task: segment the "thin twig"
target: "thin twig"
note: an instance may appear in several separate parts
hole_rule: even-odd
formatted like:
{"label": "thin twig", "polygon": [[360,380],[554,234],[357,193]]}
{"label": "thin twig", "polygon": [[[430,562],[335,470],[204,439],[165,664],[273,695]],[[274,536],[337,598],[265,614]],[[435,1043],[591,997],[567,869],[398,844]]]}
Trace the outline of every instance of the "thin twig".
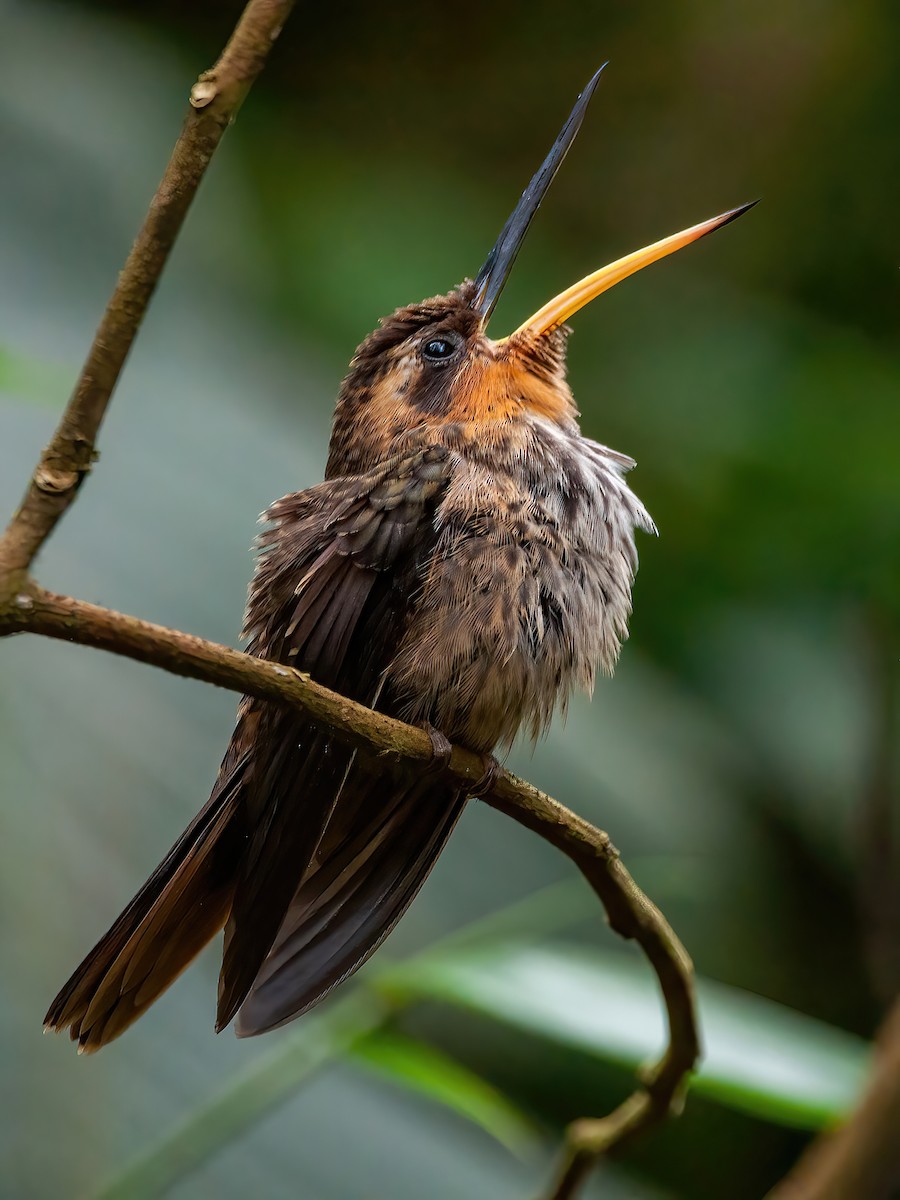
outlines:
{"label": "thin twig", "polygon": [[900,960],[897,944],[898,912],[896,801],[896,729],[900,702],[896,674],[896,637],[885,613],[871,605],[866,612],[866,648],[872,679],[872,732],[867,760],[867,779],[863,795],[861,892],[864,902],[863,931],[873,982],[880,997],[893,1003],[877,1037],[875,1056],[870,1079],[858,1106],[843,1125],[814,1140],[786,1177],[769,1193],[770,1200],[893,1200],[900,1192],[900,1001],[896,998]]}
{"label": "thin twig", "polygon": [[[631,878],[607,835],[527,782],[500,768],[483,800],[558,848],[577,866],[604,905],[611,929],[640,945],[658,976],[667,1012],[670,1042],[661,1060],[646,1072],[640,1088],[607,1118],[577,1120],[568,1129],[564,1160],[557,1183],[549,1194],[552,1200],[570,1200],[597,1158],[617,1148],[679,1108],[688,1077],[700,1053],[690,959],[668,923]],[[429,736],[422,730],[369,709],[323,687],[301,672],[183,633],[64,596],[57,596],[30,583],[0,619],[0,633],[32,632],[107,651],[247,695],[294,707],[355,746],[364,746],[404,766],[429,762],[434,754]],[[446,770],[464,787],[470,787],[485,776],[481,756],[454,746]]]}
{"label": "thin twig", "polygon": [[873,989],[878,999],[887,1007],[900,989],[900,831],[896,801],[900,760],[897,750],[900,727],[900,681],[897,670],[899,639],[889,613],[872,601],[862,612],[862,661],[867,677],[869,730],[858,816],[861,935]]}
{"label": "thin twig", "polygon": [[[191,636],[43,590],[28,574],[35,557],[74,498],[94,459],[96,439],[111,396],[178,232],[216,147],[258,73],[295,0],[250,0],[219,62],[193,86],[189,113],[167,168],[102,319],[79,380],[56,431],[35,470],[24,499],[0,541],[0,636],[27,631],[105,650],[257,698],[293,706],[353,744],[371,747],[407,770],[432,758],[431,741],[422,730],[395,721],[325,689],[297,671]],[[576,864],[604,904],[612,929],[640,944],[659,977],[669,1020],[669,1048],[632,1096],[606,1119],[576,1121],[569,1130],[564,1167],[551,1195],[556,1200],[572,1197],[596,1157],[618,1146],[675,1109],[699,1051],[690,961],[667,923],[629,876],[608,836],[508,771],[499,770],[484,800],[556,846]],[[452,752],[447,770],[465,788],[483,778],[482,758],[457,747]]]}
{"label": "thin twig", "polygon": [[895,1200],[900,1190],[900,1004],[897,1000],[883,1025],[877,1041],[875,1060],[869,1084],[859,1104],[843,1126],[816,1139],[787,1176],[769,1194],[766,1200]]}
{"label": "thin twig", "polygon": [[250,0],[217,64],[199,77],[190,94],[191,106],[162,179],[114,289],[79,378],[54,435],[34,471],[21,504],[0,541],[0,574],[6,576],[9,590],[18,587],[39,550],[73,500],[96,456],[95,443],[109,401],[184,219],[219,142],[257,76],[295,0]]}
{"label": "thin twig", "polygon": [[582,1118],[571,1123],[567,1131],[561,1165],[555,1182],[548,1194],[548,1200],[572,1200],[598,1158],[621,1149],[654,1125],[681,1112],[689,1080],[701,1053],[693,983],[693,965],[676,935],[663,916],[638,887],[617,856],[601,871],[599,858],[575,862],[604,903],[611,928],[624,937],[635,939],[656,971],[665,1002],[668,1025],[668,1043],[661,1060],[643,1071],[642,1084],[610,1114],[602,1118]]}

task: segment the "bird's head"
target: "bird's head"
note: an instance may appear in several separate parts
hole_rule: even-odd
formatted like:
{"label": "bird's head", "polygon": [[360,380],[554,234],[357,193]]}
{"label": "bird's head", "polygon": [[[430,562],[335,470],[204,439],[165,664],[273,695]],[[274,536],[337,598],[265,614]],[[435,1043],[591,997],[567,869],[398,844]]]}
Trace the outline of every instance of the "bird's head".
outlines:
{"label": "bird's head", "polygon": [[553,298],[510,335],[494,340],[486,328],[536,211],[577,134],[604,67],[600,68],[585,87],[550,151],[519,200],[477,276],[447,294],[396,310],[359,346],[342,387],[336,412],[329,471],[361,469],[379,457],[396,437],[416,426],[449,422],[481,422],[488,437],[491,425],[529,413],[565,423],[578,415],[565,376],[566,322],[589,302],[625,278],[732,221],[753,206],[749,203],[665,238],[591,273]]}

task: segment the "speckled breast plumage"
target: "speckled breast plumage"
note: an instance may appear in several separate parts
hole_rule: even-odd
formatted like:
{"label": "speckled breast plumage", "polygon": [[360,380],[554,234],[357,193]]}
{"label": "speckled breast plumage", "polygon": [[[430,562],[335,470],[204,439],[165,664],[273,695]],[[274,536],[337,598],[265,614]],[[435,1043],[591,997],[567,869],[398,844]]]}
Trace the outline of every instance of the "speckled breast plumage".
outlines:
{"label": "speckled breast plumage", "polygon": [[653,520],[623,479],[633,461],[582,436],[574,419],[560,423],[526,413],[486,437],[484,424],[449,423],[427,432],[450,450],[453,467],[449,484],[435,515],[437,542],[422,572],[421,587],[397,654],[387,673],[393,689],[404,698],[400,711],[409,721],[428,721],[454,739],[480,751],[511,742],[520,727],[537,737],[574,688],[590,691],[597,670],[611,671],[628,628],[632,584],[637,565],[634,528],[654,531]]}

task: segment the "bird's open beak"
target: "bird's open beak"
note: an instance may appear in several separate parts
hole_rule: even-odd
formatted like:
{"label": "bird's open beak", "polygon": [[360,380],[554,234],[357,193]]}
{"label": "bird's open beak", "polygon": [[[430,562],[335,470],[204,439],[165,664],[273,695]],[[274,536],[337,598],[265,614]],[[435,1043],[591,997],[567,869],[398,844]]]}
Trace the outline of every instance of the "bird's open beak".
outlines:
{"label": "bird's open beak", "polygon": [[532,220],[579,130],[589,103],[606,64],[602,64],[579,96],[571,113],[543,163],[528,185],[505,225],[475,280],[475,292],[472,305],[486,324],[498,300]]}
{"label": "bird's open beak", "polygon": [[[471,304],[486,324],[498,300],[535,213],[577,134],[604,67],[600,67],[583,90],[548,155],[522,195],[475,280],[475,293]],[[754,201],[664,239],[616,261],[589,275],[557,296],[521,325],[514,333],[545,334],[557,328],[593,299],[627,277],[736,219],[754,205]]]}
{"label": "bird's open beak", "polygon": [[555,297],[521,325],[512,336],[528,331],[535,335],[547,333],[557,328],[588,303],[624,279],[738,218],[758,201],[753,201],[656,242],[638,251],[632,253],[590,274]]}

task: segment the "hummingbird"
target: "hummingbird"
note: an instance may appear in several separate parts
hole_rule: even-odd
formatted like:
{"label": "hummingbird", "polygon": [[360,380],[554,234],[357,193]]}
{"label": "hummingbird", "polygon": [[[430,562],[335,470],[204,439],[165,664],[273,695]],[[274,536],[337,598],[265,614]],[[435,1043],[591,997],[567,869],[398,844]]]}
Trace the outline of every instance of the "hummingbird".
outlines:
{"label": "hummingbird", "polygon": [[[537,739],[575,688],[590,691],[598,669],[611,674],[627,631],[637,559],[635,531],[655,532],[653,521],[626,481],[633,459],[583,436],[566,374],[567,322],[583,306],[625,278],[734,220],[752,206],[743,205],[619,259],[564,290],[509,335],[493,340],[486,329],[533,217],[579,129],[603,68],[586,85],[545,160],[523,193],[478,274],[447,293],[394,311],[359,346],[339,391],[323,482],[277,501],[267,510],[243,628],[249,653],[301,670],[342,695],[430,731],[436,768],[412,774],[365,750],[355,749],[296,711],[245,696],[209,801],[51,1003],[45,1027],[68,1031],[82,1053],[95,1051],[118,1036],[148,1008],[220,930],[225,929],[216,1030],[235,1022],[238,1036],[252,1036],[279,1027],[310,1010],[369,959],[400,920],[430,872],[470,798],[488,788],[494,751],[508,747],[520,730]],[[452,741],[485,757],[486,780],[467,793],[439,767]]]}

